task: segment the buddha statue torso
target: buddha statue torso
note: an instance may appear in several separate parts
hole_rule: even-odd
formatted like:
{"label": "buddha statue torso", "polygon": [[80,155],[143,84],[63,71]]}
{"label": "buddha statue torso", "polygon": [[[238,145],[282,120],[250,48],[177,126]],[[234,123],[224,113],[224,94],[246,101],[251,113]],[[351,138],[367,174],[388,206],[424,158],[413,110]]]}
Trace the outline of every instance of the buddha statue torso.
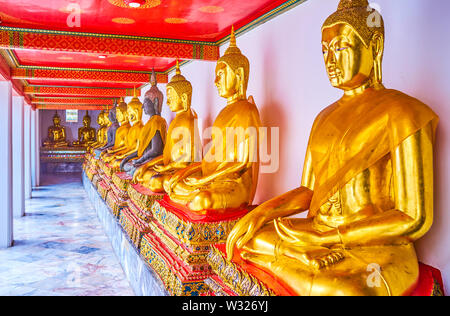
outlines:
{"label": "buddha statue torso", "polygon": [[127,143],[127,138],[129,131],[131,127],[128,117],[127,106],[122,97],[119,103],[115,110],[116,115],[116,119],[118,126],[115,132],[114,138],[112,144],[112,146],[108,146],[102,149],[102,154],[101,152],[100,158],[103,160],[104,155],[113,153],[122,149],[126,147]]}
{"label": "buddha statue torso", "polygon": [[163,155],[156,158],[137,169],[132,180],[140,183],[154,192],[159,193],[164,192],[164,182],[169,181],[171,177],[175,172],[188,166],[192,163],[200,160],[201,152],[199,134],[197,124],[197,117],[195,113],[191,108],[192,86],[181,74],[178,63],[177,64],[177,70],[175,75],[167,86],[168,104],[171,110],[177,114],[171,123],[167,135]]}
{"label": "buddha statue torso", "polygon": [[[313,126],[306,154],[301,187],[264,203],[242,219],[234,228],[227,241],[228,260],[238,247],[241,258],[274,276],[298,295],[406,295],[414,290],[418,277],[418,262],[413,242],[423,236],[431,226],[433,215],[433,150],[434,134],[438,118],[425,104],[398,91],[385,89],[381,83],[381,63],[383,51],[384,25],[377,30],[369,29],[365,22],[369,12],[367,0],[342,0],[336,13],[328,18],[323,28],[324,57],[331,84],[345,91],[344,97],[320,113]],[[290,216],[309,210],[308,218],[294,218]]]}
{"label": "buddha statue torso", "polygon": [[[230,46],[217,63],[215,83],[218,89],[219,95],[227,99],[227,105],[218,116],[213,124],[212,146],[202,161],[178,172],[164,186],[172,201],[188,206],[193,211],[235,209],[248,206],[253,200],[257,184],[259,168],[258,144],[260,123],[259,113],[257,107],[246,100],[246,92],[249,75],[249,62],[236,45],[234,31],[232,31]],[[232,137],[228,137],[230,133],[235,133]]]}
{"label": "buddha statue torso", "polygon": [[83,119],[83,127],[79,128],[78,131],[78,140],[73,142],[74,147],[75,146],[87,146],[94,143],[96,140],[96,130],[90,126],[91,122],[91,119],[86,110],[86,114]]}
{"label": "buddha statue torso", "polygon": [[127,156],[120,164],[120,169],[128,173],[129,176],[133,177],[136,170],[163,153],[164,147],[164,143],[166,139],[167,129],[167,124],[164,118],[160,116],[162,107],[163,95],[161,91],[157,88],[156,75],[154,71],[152,73],[152,88],[146,93],[143,107],[145,112],[150,118],[141,131],[138,140],[135,151]]}
{"label": "buddha statue torso", "polygon": [[142,121],[142,104],[139,100],[136,95],[133,98],[127,106],[127,112],[129,120],[131,126],[128,131],[126,139],[126,143],[124,147],[113,150],[103,156],[104,162],[108,163],[111,167],[118,170],[123,159],[135,152],[138,145],[139,138],[144,125]]}
{"label": "buddha statue torso", "polygon": [[44,147],[64,147],[68,146],[68,142],[66,140],[66,132],[65,127],[60,125],[61,120],[57,112],[55,112],[55,114],[53,118],[53,125],[48,128],[48,135],[47,139],[43,142]]}

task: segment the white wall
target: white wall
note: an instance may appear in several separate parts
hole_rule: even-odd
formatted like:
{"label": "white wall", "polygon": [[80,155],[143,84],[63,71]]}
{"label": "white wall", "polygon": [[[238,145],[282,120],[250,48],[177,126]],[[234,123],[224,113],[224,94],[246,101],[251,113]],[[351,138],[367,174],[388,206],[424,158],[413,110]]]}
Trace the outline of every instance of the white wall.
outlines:
{"label": "white wall", "polygon": [[[255,202],[259,203],[299,186],[309,132],[316,115],[323,109],[341,96],[341,92],[331,87],[326,75],[321,50],[321,27],[327,16],[337,9],[338,0],[310,0],[250,32],[238,38],[238,45],[251,62],[251,72],[248,92],[255,97],[264,126],[280,126],[280,168],[277,173],[261,175]],[[450,11],[450,0],[377,0],[385,20],[387,34],[384,64],[384,82],[387,87],[400,90],[425,102],[442,118],[437,133],[435,179],[435,222],[430,232],[417,245],[420,260],[441,269],[448,294],[450,290],[450,213],[447,208],[450,203],[449,189],[450,185],[449,163],[450,151],[450,126],[448,119],[450,112],[450,60],[447,55],[450,51],[449,31],[450,21],[447,16]],[[194,90],[193,107],[199,115],[203,127],[211,125],[219,111],[225,106],[225,101],[217,96],[214,80],[215,63],[197,61],[182,67],[182,73],[192,82]],[[221,48],[222,54],[227,46]]]}

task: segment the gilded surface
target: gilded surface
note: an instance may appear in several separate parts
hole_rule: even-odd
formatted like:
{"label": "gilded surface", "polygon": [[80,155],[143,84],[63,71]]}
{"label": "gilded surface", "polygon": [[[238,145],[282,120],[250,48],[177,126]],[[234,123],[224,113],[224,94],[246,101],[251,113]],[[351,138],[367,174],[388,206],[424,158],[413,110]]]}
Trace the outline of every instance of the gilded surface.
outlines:
{"label": "gilded surface", "polygon": [[[258,110],[255,105],[247,100],[246,93],[249,76],[249,62],[236,45],[234,31],[232,33],[230,46],[217,63],[215,83],[220,96],[227,99],[227,105],[220,113],[213,124],[212,147],[200,163],[195,163],[190,166],[175,173],[168,182],[164,184],[164,189],[169,195],[171,200],[187,206],[194,211],[229,209],[250,205],[253,200],[257,184],[259,169],[258,142],[259,128],[261,124]],[[228,137],[230,130],[238,133],[240,137]]]}
{"label": "gilded surface", "polygon": [[[438,118],[426,105],[398,91],[385,89],[382,83],[381,67],[384,48],[384,24],[369,29],[366,24],[368,0],[342,0],[336,13],[328,18],[322,29],[322,44],[326,68],[331,84],[344,91],[344,96],[319,114],[312,128],[305,161],[301,187],[264,203],[246,216],[235,226],[227,241],[227,252],[231,258],[236,245],[240,249],[242,258],[260,267],[280,280],[300,295],[405,295],[412,291],[418,279],[418,263],[413,242],[428,232],[433,220],[433,141]],[[289,217],[309,210],[305,219]]]}

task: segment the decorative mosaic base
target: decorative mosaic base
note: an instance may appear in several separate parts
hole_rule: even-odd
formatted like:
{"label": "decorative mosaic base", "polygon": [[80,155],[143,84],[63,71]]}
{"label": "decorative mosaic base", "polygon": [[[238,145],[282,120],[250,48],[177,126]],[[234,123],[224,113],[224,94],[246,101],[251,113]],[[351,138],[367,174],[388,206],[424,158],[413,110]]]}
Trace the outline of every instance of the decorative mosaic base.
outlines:
{"label": "decorative mosaic base", "polygon": [[153,206],[154,202],[163,199],[164,195],[160,194],[154,193],[140,184],[130,184],[128,187],[128,194],[131,201],[138,207],[146,211],[150,211]]}
{"label": "decorative mosaic base", "polygon": [[[227,260],[226,256],[225,243],[212,246],[207,260],[216,274],[204,281],[207,284],[214,296],[257,296],[288,295],[282,284],[274,278],[267,274],[266,277],[258,279],[251,270],[257,267],[249,268],[251,265],[243,265]],[[423,263],[419,263],[419,275],[418,286],[410,296],[444,296],[442,277],[440,271]],[[271,283],[271,287],[267,286]]]}
{"label": "decorative mosaic base", "polygon": [[106,197],[106,203],[112,211],[113,215],[118,219],[120,218],[120,213],[123,208],[127,207],[127,202],[123,200],[117,196],[116,195],[114,191],[114,185],[112,185],[112,190],[108,192],[107,196]]}
{"label": "decorative mosaic base", "polygon": [[141,254],[152,268],[158,273],[165,285],[167,290],[175,295],[206,295],[209,290],[204,283],[205,279],[213,275],[207,260],[210,245],[219,241],[224,242],[235,223],[249,211],[246,209],[230,210],[222,212],[206,210],[200,214],[191,211],[185,207],[173,203],[166,195],[162,200],[154,201],[152,209],[153,221],[149,223],[150,231],[142,238],[141,247]]}
{"label": "decorative mosaic base", "polygon": [[165,245],[158,240],[153,234],[149,233],[143,237],[141,244],[141,256],[145,259],[147,263],[158,275],[164,284],[166,289],[171,295],[180,296],[198,296],[209,291],[204,283],[205,275],[206,274],[189,272],[189,267],[183,264],[181,260],[167,249]]}
{"label": "decorative mosaic base", "polygon": [[104,201],[105,199],[106,201],[107,194],[111,191],[111,187],[105,180],[101,180],[97,188],[98,192]]}
{"label": "decorative mosaic base", "polygon": [[128,208],[123,208],[120,213],[120,223],[127,234],[129,238],[137,249],[139,249],[140,245],[143,235],[149,232],[150,230],[149,224],[138,217]]}
{"label": "decorative mosaic base", "polygon": [[109,208],[99,195],[84,173],[83,178],[84,187],[95,209],[106,234],[109,238],[114,251],[121,264],[126,275],[136,295],[151,296],[167,296],[168,294],[159,278],[153,270],[149,268],[138,252],[129,241],[121,226],[116,219],[111,213]]}
{"label": "decorative mosaic base", "polygon": [[127,173],[114,173],[112,177],[112,181],[114,185],[115,185],[120,192],[121,198],[126,199],[128,199],[128,195],[127,190],[128,190],[128,186],[132,179]]}

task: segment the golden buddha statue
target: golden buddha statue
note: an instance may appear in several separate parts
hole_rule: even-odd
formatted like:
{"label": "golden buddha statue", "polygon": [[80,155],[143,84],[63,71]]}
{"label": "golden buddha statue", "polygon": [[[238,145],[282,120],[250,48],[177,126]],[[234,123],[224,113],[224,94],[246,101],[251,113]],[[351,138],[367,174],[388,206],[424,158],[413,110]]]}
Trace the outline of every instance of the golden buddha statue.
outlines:
{"label": "golden buddha statue", "polygon": [[[369,27],[366,21],[371,11],[367,0],[341,0],[337,11],[328,18],[322,28],[322,44],[327,73],[332,85],[344,91],[343,97],[320,113],[316,119],[311,131],[300,187],[262,204],[239,221],[227,239],[227,254],[230,261],[237,247],[241,259],[256,265],[275,277],[299,295],[407,295],[416,287],[419,272],[418,261],[413,242],[421,237],[430,229],[433,218],[433,141],[438,118],[425,104],[398,91],[386,89],[382,84],[382,60],[384,49],[384,25],[381,18],[380,27]],[[306,219],[289,217],[310,210]]]}
{"label": "golden buddha statue", "polygon": [[53,117],[53,125],[48,128],[48,135],[47,139],[43,142],[44,147],[64,147],[68,146],[68,142],[66,140],[66,130],[64,126],[61,126],[61,119],[57,112],[58,111],[55,111],[55,115]]}
{"label": "golden buddha statue", "polygon": [[119,150],[126,146],[127,136],[131,126],[129,121],[127,109],[127,105],[122,97],[119,102],[118,106],[116,108],[116,118],[120,126],[116,131],[115,139],[114,142],[114,146],[111,148],[105,148],[102,152],[100,156],[101,160],[107,153],[114,153],[115,150]]}
{"label": "golden buddha statue", "polygon": [[131,126],[128,131],[126,138],[126,143],[122,146],[113,149],[108,151],[103,157],[103,161],[109,164],[113,169],[118,169],[122,160],[127,157],[134,152],[138,144],[138,140],[142,129],[144,125],[142,121],[142,115],[143,113],[142,104],[137,96],[135,91],[134,96],[127,106],[127,111],[129,122]]}
{"label": "golden buddha statue", "polygon": [[202,161],[177,172],[164,186],[172,201],[188,206],[192,211],[213,210],[235,209],[249,205],[253,200],[256,189],[259,170],[258,140],[259,136],[260,119],[258,109],[254,104],[247,101],[246,93],[249,76],[249,62],[237,46],[234,31],[232,30],[230,46],[222,57],[218,61],[216,68],[216,77],[215,82],[220,96],[227,99],[227,106],[220,112],[213,125],[212,146]]}
{"label": "golden buddha statue", "polygon": [[192,89],[192,85],[181,73],[177,60],[176,70],[176,74],[167,86],[167,103],[172,112],[176,113],[176,116],[170,124],[166,139],[163,155],[149,162],[136,170],[133,179],[134,183],[138,182],[152,191],[156,193],[160,193],[164,192],[163,184],[168,181],[175,172],[179,170],[187,167],[192,163],[200,160],[201,154],[201,143],[197,123],[197,114],[191,109]]}
{"label": "golden buddha statue", "polygon": [[96,129],[91,127],[91,118],[86,110],[86,114],[83,118],[83,126],[78,129],[78,140],[73,142],[74,147],[75,146],[87,146],[95,142],[96,138]]}
{"label": "golden buddha statue", "polygon": [[106,135],[106,131],[107,121],[105,121],[105,111],[103,110],[98,114],[97,119],[97,124],[99,125],[99,129],[97,130],[96,141],[88,146],[88,152],[93,152],[93,150],[102,146],[105,140]]}

